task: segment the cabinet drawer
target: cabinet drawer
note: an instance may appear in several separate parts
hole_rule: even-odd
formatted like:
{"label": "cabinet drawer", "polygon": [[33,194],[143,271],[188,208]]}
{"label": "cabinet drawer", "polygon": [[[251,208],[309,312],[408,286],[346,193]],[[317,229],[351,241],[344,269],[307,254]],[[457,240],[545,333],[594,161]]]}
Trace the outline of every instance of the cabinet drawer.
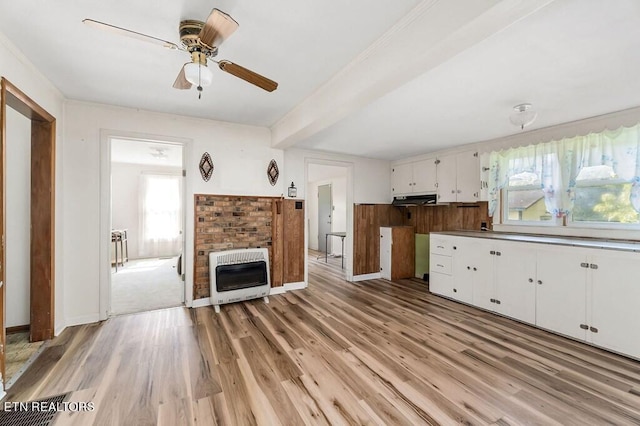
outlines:
{"label": "cabinet drawer", "polygon": [[434,254],[432,254],[430,258],[430,266],[431,272],[435,272],[444,274],[451,275],[452,267],[452,259],[450,256],[446,256]]}
{"label": "cabinet drawer", "polygon": [[435,237],[437,238],[431,238],[430,243],[430,252],[434,254],[448,256],[452,256],[452,250],[453,242],[449,239],[444,239]]}

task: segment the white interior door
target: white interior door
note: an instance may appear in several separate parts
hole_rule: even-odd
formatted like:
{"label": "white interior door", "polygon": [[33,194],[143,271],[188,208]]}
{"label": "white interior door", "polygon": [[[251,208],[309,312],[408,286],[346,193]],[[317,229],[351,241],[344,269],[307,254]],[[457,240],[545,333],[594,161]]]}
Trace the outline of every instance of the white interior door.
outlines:
{"label": "white interior door", "polygon": [[331,184],[327,184],[318,186],[318,247],[319,251],[329,253],[331,248],[331,238],[327,238],[327,234],[332,231],[332,207]]}

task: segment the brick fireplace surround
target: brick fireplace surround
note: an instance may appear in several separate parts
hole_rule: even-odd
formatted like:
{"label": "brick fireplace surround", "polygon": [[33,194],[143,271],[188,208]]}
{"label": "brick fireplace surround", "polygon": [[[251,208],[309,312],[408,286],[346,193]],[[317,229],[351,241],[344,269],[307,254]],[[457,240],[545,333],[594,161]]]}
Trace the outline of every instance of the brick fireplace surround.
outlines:
{"label": "brick fireplace surround", "polygon": [[[195,264],[194,287],[194,299],[206,298],[210,296],[208,256],[209,252],[243,248],[266,247],[269,251],[269,258],[273,259],[272,241],[273,235],[273,202],[281,198],[265,197],[211,195],[200,195],[195,195]],[[271,275],[273,275],[273,262],[270,262]]]}

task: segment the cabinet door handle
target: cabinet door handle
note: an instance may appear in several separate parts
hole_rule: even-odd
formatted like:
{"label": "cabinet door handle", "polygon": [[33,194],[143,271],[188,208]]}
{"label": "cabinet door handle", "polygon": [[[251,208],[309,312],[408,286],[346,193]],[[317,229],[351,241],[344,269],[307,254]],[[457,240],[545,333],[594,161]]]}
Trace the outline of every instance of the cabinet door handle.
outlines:
{"label": "cabinet door handle", "polygon": [[589,328],[591,332],[596,333],[598,333],[598,329],[594,327],[591,327]]}
{"label": "cabinet door handle", "polygon": [[540,285],[542,284],[542,281],[541,280],[537,280],[537,284]]}
{"label": "cabinet door handle", "polygon": [[496,300],[492,298],[491,300],[490,298],[490,302],[492,303],[496,303]]}
{"label": "cabinet door handle", "polygon": [[528,281],[529,283],[533,283],[533,279],[531,278],[529,278]]}
{"label": "cabinet door handle", "polygon": [[474,269],[472,270],[477,271],[477,268],[475,267],[472,268]]}
{"label": "cabinet door handle", "polygon": [[462,191],[461,190],[457,190],[457,193],[461,193]]}
{"label": "cabinet door handle", "polygon": [[492,250],[493,251],[488,252],[491,254],[489,255],[495,255],[496,253],[496,252]]}
{"label": "cabinet door handle", "polygon": [[591,264],[588,266],[592,269],[598,269],[598,265],[596,264]]}
{"label": "cabinet door handle", "polygon": [[444,268],[444,265],[440,264],[436,264],[437,268],[438,267]]}
{"label": "cabinet door handle", "polygon": [[470,270],[471,269],[470,266],[467,266],[467,269]]}
{"label": "cabinet door handle", "polygon": [[457,250],[457,246],[453,246],[453,250]]}
{"label": "cabinet door handle", "polygon": [[501,301],[496,299],[495,302],[495,303],[499,305],[500,303],[501,305]]}
{"label": "cabinet door handle", "polygon": [[451,190],[451,193],[454,194],[455,194],[455,190]]}
{"label": "cabinet door handle", "polygon": [[435,247],[439,249],[443,249],[446,247],[439,245]]}
{"label": "cabinet door handle", "polygon": [[455,293],[457,293],[457,289],[454,288],[453,291]]}
{"label": "cabinet door handle", "polygon": [[496,252],[495,254],[498,256],[501,256],[501,252],[497,251]]}
{"label": "cabinet door handle", "polygon": [[580,262],[580,266],[584,268],[588,268],[589,267],[589,263],[582,262],[581,264]]}
{"label": "cabinet door handle", "polygon": [[589,328],[586,324],[580,324],[580,328],[586,330],[590,329]]}

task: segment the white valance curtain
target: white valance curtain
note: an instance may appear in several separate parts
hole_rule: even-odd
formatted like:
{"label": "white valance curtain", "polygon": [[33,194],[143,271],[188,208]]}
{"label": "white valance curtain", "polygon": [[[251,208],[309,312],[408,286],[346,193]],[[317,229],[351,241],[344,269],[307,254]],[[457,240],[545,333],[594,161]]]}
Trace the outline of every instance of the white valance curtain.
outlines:
{"label": "white valance curtain", "polygon": [[622,127],[616,130],[611,130],[523,147],[519,147],[490,153],[489,205],[489,215],[493,216],[497,207],[500,190],[507,186],[511,177],[524,172],[534,173],[540,176],[540,184],[545,196],[545,203],[548,211],[557,217],[569,214],[573,207],[578,176],[583,168],[594,166],[609,166],[615,174],[617,180],[632,183],[630,201],[635,210],[640,212],[640,124],[628,128]]}
{"label": "white valance curtain", "polygon": [[178,255],[182,247],[182,211],[181,176],[176,175],[142,174],[140,180],[139,230],[140,234],[139,243],[139,257],[161,257]]}

